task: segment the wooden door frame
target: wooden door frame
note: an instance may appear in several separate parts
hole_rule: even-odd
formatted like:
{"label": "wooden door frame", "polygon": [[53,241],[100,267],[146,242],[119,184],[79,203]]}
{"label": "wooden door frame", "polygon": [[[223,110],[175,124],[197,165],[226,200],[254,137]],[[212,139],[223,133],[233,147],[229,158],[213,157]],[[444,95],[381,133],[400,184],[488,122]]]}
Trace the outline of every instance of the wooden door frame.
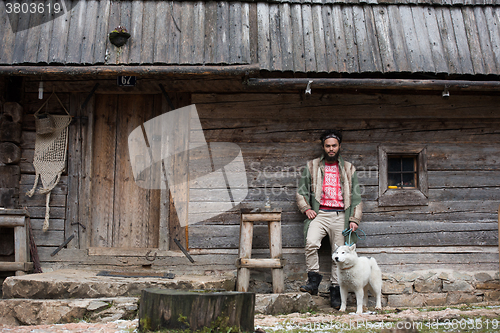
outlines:
{"label": "wooden door frame", "polygon": [[[75,144],[71,148],[68,166],[68,171],[71,176],[71,181],[77,200],[68,200],[66,226],[66,230],[77,235],[73,248],[78,248],[88,250],[88,255],[130,256],[134,257],[146,255],[150,252],[159,256],[177,256],[180,250],[173,241],[173,237],[177,237],[185,248],[188,248],[187,228],[179,228],[179,222],[172,207],[171,198],[168,190],[161,190],[160,209],[160,231],[158,248],[139,248],[127,250],[118,248],[91,247],[91,230],[92,226],[91,203],[93,153],[93,135],[96,100],[95,95],[91,97],[84,109],[80,108],[87,95],[79,93],[71,94],[73,113],[80,121],[73,134]],[[191,93],[169,93],[171,99],[175,108],[179,108],[190,104],[191,98]],[[151,93],[155,99],[155,110],[158,106],[160,114],[171,111],[164,96],[156,93]]]}

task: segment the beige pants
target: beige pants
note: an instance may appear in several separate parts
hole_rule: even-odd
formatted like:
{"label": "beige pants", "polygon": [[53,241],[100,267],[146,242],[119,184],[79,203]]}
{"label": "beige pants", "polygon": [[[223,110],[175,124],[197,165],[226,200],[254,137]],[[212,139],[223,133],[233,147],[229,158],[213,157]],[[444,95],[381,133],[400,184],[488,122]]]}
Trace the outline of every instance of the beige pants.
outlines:
{"label": "beige pants", "polygon": [[[332,249],[330,250],[332,255],[336,244],[340,246],[344,244],[344,238],[342,232],[344,229],[345,217],[345,213],[332,211],[328,212],[320,210],[317,216],[311,222],[307,233],[305,249],[306,263],[307,272],[319,272],[319,262],[318,249],[320,248],[322,239],[328,234]],[[335,263],[330,258],[331,264],[331,283],[334,285],[338,285]]]}

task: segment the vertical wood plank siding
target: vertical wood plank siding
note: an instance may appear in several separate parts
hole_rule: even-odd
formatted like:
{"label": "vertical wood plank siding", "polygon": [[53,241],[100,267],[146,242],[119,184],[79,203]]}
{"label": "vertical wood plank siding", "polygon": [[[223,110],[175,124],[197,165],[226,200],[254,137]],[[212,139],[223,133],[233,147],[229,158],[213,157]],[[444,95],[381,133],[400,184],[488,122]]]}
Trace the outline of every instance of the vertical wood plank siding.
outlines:
{"label": "vertical wood plank siding", "polygon": [[[161,1],[91,1],[75,1],[69,13],[41,25],[14,33],[5,11],[0,12],[0,65],[25,64],[83,65],[116,64],[146,65],[151,64],[180,65],[218,64],[222,65],[259,63],[263,70],[274,71],[336,73],[392,73],[397,72],[500,75],[500,0],[491,1],[492,5],[487,5],[481,0],[469,2],[463,6],[463,0],[450,0],[447,6],[442,5],[410,0],[361,3],[357,0],[349,1],[266,1],[254,3],[231,1],[206,2],[202,1],[167,2]],[[126,26],[132,36],[125,46],[117,48],[110,44],[107,34],[118,25]],[[12,25],[19,28],[31,26],[44,19],[39,15],[14,15]],[[252,59],[250,50],[254,39],[257,46],[257,59]],[[250,17],[251,7],[256,13],[256,17]]]}

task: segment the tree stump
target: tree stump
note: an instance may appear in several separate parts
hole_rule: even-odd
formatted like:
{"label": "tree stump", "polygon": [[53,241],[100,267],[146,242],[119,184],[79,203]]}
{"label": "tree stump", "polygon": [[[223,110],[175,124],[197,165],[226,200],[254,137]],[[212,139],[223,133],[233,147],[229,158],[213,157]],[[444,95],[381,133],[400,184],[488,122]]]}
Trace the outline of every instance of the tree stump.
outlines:
{"label": "tree stump", "polygon": [[210,328],[212,332],[254,332],[254,318],[255,294],[247,292],[233,292],[229,291],[215,292],[203,290],[197,291],[187,291],[163,289],[146,289],[142,291],[139,312],[139,328],[140,332],[149,331],[156,331],[162,329],[174,329],[195,331]]}

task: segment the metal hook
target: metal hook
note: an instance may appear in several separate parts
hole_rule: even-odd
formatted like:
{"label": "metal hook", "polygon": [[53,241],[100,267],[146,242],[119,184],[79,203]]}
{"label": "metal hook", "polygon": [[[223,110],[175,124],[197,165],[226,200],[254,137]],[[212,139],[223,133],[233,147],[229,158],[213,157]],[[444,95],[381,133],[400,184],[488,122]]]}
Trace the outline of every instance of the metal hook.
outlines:
{"label": "metal hook", "polygon": [[442,93],[442,97],[449,97],[450,95],[448,88],[448,87],[446,84]]}
{"label": "metal hook", "polygon": [[306,88],[305,93],[307,95],[311,95],[311,87],[310,87],[313,82],[312,80],[309,80]]}
{"label": "metal hook", "polygon": [[151,262],[156,260],[157,254],[157,252],[154,253],[154,256],[152,260],[151,258],[150,260],[149,255],[152,251],[151,250],[147,252],[145,258],[147,259],[145,260],[151,261]]}

